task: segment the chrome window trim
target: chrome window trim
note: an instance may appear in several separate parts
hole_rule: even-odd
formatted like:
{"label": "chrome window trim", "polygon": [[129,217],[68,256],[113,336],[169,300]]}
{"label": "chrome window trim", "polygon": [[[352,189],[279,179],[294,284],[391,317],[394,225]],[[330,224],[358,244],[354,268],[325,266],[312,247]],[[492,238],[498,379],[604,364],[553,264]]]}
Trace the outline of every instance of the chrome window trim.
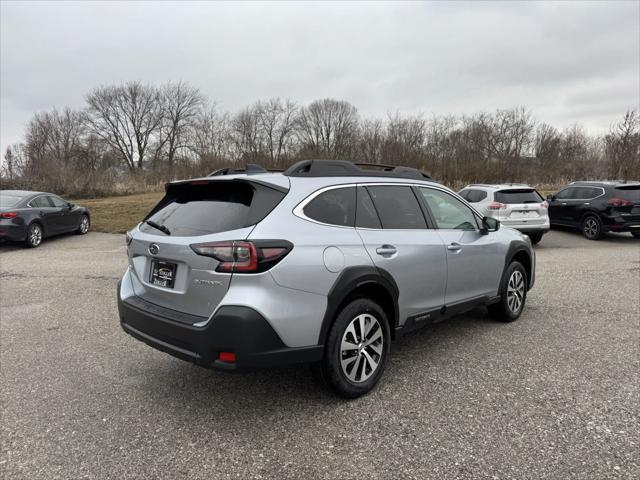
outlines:
{"label": "chrome window trim", "polygon": [[325,223],[312,219],[304,214],[304,209],[308,203],[324,192],[331,190],[342,188],[349,188],[361,186],[394,186],[417,187],[434,189],[450,195],[460,201],[473,212],[481,223],[483,216],[471,204],[455,192],[436,185],[410,182],[363,182],[361,183],[354,183],[334,185],[323,187],[313,192],[302,200],[293,210],[292,213],[299,218],[320,225],[328,226],[336,228],[357,229],[380,231],[396,231],[400,232],[405,231],[435,231],[444,229],[432,228],[428,228],[410,229],[393,229],[358,227],[353,227],[330,224]]}
{"label": "chrome window trim", "polygon": [[594,200],[601,197],[607,193],[603,187],[592,186],[586,185],[572,185],[567,187],[566,187],[558,192],[559,193],[565,190],[572,188],[590,188],[597,189],[601,190],[601,194],[594,197],[588,198],[556,198],[557,200],[562,201],[566,201],[570,200],[577,201],[589,201]]}

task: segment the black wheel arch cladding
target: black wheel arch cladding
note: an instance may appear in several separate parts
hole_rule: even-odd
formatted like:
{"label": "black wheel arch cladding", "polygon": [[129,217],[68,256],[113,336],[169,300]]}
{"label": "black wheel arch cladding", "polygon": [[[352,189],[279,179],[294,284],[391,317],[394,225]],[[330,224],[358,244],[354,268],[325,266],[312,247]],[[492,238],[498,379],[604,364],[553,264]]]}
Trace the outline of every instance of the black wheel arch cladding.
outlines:
{"label": "black wheel arch cladding", "polygon": [[[393,332],[399,321],[399,309],[398,305],[399,289],[391,274],[385,270],[374,266],[357,266],[347,268],[342,271],[333,285],[327,297],[327,308],[321,326],[318,342],[319,346],[325,343],[331,326],[340,309],[351,299],[361,296],[366,297],[379,304],[388,317],[390,331]],[[368,292],[375,295],[367,295]]]}

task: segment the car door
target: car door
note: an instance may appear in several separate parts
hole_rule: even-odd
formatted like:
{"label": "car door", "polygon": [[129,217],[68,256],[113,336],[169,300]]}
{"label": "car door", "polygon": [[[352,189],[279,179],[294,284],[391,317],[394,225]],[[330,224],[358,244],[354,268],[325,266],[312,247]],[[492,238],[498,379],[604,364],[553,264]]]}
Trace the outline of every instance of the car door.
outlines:
{"label": "car door", "polygon": [[397,284],[399,291],[399,306],[401,323],[409,317],[417,322],[429,319],[431,311],[441,308],[444,303],[447,270],[445,248],[440,236],[432,229],[428,228],[424,213],[414,192],[410,185],[370,184],[357,187],[356,229],[370,257],[377,267],[389,273]]}
{"label": "car door", "polygon": [[577,196],[579,194],[578,187],[570,186],[563,189],[556,194],[548,201],[549,205],[548,213],[551,221],[553,223],[565,225],[574,225],[574,212]]}
{"label": "car door", "polygon": [[72,211],[69,207],[69,203],[59,197],[54,195],[50,195],[49,198],[52,203],[57,210],[58,214],[57,218],[58,228],[59,226],[58,232],[68,232],[76,229],[79,221],[75,212]]}
{"label": "car door", "polygon": [[504,250],[495,233],[481,234],[480,229],[480,218],[471,208],[462,201],[446,191],[431,187],[419,187],[418,190],[437,228],[437,232],[440,236],[446,248],[447,270],[447,282],[445,296],[445,303],[448,307],[485,296],[494,296],[497,292],[504,265]]}
{"label": "car door", "polygon": [[48,196],[44,195],[40,195],[31,200],[28,205],[36,212],[36,215],[43,225],[45,236],[53,235],[59,233],[59,212],[50,201]]}

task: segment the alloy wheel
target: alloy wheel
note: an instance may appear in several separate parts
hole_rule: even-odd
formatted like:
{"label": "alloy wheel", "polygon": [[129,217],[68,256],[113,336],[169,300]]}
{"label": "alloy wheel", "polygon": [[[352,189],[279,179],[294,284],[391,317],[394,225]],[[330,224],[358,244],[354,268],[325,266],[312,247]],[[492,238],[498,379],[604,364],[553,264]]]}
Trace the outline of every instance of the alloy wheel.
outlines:
{"label": "alloy wheel", "polygon": [[86,216],[84,216],[81,221],[80,228],[80,232],[83,234],[87,233],[87,232],[89,229],[89,218]]}
{"label": "alloy wheel", "polygon": [[38,246],[41,242],[42,238],[42,231],[40,226],[36,224],[35,224],[31,226],[29,233],[29,239],[30,243],[34,246]]}
{"label": "alloy wheel", "polygon": [[585,234],[589,238],[594,238],[598,235],[599,227],[597,220],[593,218],[587,218],[584,223],[583,230]]}
{"label": "alloy wheel", "polygon": [[340,352],[340,359],[343,373],[352,382],[357,383],[364,382],[376,372],[382,359],[384,339],[383,330],[377,318],[369,313],[365,313],[357,316],[350,322],[342,337]]}
{"label": "alloy wheel", "polygon": [[524,282],[524,277],[519,270],[514,270],[509,279],[507,291],[507,305],[512,313],[517,313],[520,309],[524,300],[524,291],[525,287]]}

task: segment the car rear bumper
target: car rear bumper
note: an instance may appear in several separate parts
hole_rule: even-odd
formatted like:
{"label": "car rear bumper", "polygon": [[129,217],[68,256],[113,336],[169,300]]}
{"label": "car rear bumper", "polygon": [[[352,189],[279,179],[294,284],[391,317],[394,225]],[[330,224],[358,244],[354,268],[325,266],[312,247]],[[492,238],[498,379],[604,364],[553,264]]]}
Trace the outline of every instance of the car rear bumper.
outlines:
{"label": "car rear bumper", "polygon": [[513,228],[525,234],[530,233],[547,233],[550,229],[550,222],[548,218],[543,220],[533,220],[524,222],[515,220],[500,220],[501,224],[508,227]]}
{"label": "car rear bumper", "polygon": [[27,235],[27,228],[23,225],[0,225],[0,239],[11,241],[22,241],[26,239]]}
{"label": "car rear bumper", "polygon": [[[121,283],[118,283],[118,307],[121,326],[126,333],[150,346],[184,360],[209,368],[230,371],[243,371],[301,363],[307,363],[321,360],[323,353],[323,346],[319,345],[293,348],[287,347],[266,319],[256,311],[246,306],[221,306],[205,326],[194,326],[191,319],[179,312],[152,304],[134,295],[122,299],[121,290]],[[218,359],[219,352],[233,352],[236,356],[236,362],[228,362]]]}
{"label": "car rear bumper", "polygon": [[632,233],[640,232],[640,220],[637,215],[633,216],[637,218],[629,219],[624,216],[606,217],[603,223],[603,231],[620,232],[634,232]]}

